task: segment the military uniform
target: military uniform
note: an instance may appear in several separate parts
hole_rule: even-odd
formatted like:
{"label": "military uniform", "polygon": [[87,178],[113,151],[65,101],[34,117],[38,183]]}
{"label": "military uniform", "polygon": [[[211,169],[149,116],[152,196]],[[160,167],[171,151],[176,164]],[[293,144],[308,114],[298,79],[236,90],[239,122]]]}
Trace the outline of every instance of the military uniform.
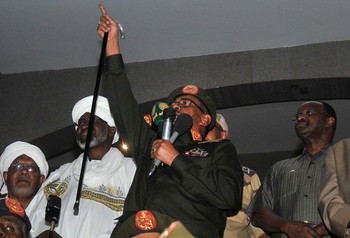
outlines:
{"label": "military uniform", "polygon": [[133,237],[145,233],[161,233],[159,238],[194,238],[181,222],[176,221],[167,215],[152,211],[147,210],[143,210],[132,214],[128,214],[123,216],[119,219],[119,229],[114,231],[111,237],[126,238]]}
{"label": "military uniform", "polygon": [[116,123],[124,142],[128,144],[132,155],[137,164],[137,169],[133,183],[124,205],[124,212],[131,211],[137,211],[146,209],[162,213],[182,222],[189,231],[196,237],[222,237],[226,221],[226,214],[225,209],[232,209],[237,212],[241,206],[243,175],[237,156],[235,148],[231,142],[227,141],[212,143],[199,144],[198,141],[194,141],[191,133],[187,133],[176,140],[174,146],[180,153],[175,159],[171,166],[159,166],[155,173],[149,179],[148,174],[152,164],[150,153],[152,143],[156,138],[156,134],[145,121],[139,110],[138,105],[132,93],[129,82],[123,68],[121,55],[107,57],[107,71],[104,88],[106,95],[109,100],[112,113],[115,117]]}
{"label": "military uniform", "polygon": [[242,166],[242,169],[244,173],[244,179],[243,177],[244,183],[243,190],[242,209],[237,215],[228,217],[224,234],[224,238],[258,238],[265,234],[263,230],[257,227],[253,226],[250,222],[249,218],[245,212],[245,210],[249,205],[255,195],[261,184],[260,180],[256,172],[248,167]]}

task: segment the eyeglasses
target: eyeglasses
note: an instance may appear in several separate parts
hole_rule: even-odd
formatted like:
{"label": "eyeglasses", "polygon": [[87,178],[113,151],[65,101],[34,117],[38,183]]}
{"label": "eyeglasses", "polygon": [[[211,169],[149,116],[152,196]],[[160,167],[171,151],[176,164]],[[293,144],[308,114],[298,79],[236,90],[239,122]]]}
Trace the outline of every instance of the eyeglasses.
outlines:
{"label": "eyeglasses", "polygon": [[191,106],[194,105],[204,114],[208,114],[208,113],[204,111],[201,107],[192,100],[187,98],[181,98],[180,100],[172,102],[171,105],[177,104],[178,106],[182,108],[186,108]]}
{"label": "eyeglasses", "polygon": [[[85,117],[87,118],[81,118],[77,121],[79,122],[77,123],[74,122],[74,125],[78,127],[81,126],[86,125],[84,124],[89,124],[90,120],[90,117]],[[95,115],[94,122],[94,123],[103,122],[104,122],[103,120],[96,116]]]}
{"label": "eyeglasses", "polygon": [[40,169],[37,165],[31,164],[27,164],[15,163],[10,165],[9,170],[16,171],[20,171],[24,169],[25,169],[29,172],[34,173],[40,173]]}
{"label": "eyeglasses", "polygon": [[319,113],[319,112],[311,110],[312,111],[301,112],[296,114],[292,119],[292,121],[296,121],[299,117],[310,117],[315,115]]}

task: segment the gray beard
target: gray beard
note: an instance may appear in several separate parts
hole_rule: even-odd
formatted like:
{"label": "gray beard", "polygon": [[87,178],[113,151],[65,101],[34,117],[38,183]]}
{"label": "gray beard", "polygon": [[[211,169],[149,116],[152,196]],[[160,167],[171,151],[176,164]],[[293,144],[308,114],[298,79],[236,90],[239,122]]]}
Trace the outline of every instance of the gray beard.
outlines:
{"label": "gray beard", "polygon": [[[95,136],[91,139],[90,144],[90,148],[92,148],[98,145],[103,142],[105,142],[108,136],[108,134],[106,133],[102,135],[101,135],[98,137]],[[85,148],[85,144],[87,143],[83,142],[77,140],[77,143],[80,148],[84,150]]]}
{"label": "gray beard", "polygon": [[19,188],[15,186],[13,186],[12,191],[13,195],[16,197],[30,197],[34,195],[38,191],[36,191],[32,188],[31,187],[25,188]]}

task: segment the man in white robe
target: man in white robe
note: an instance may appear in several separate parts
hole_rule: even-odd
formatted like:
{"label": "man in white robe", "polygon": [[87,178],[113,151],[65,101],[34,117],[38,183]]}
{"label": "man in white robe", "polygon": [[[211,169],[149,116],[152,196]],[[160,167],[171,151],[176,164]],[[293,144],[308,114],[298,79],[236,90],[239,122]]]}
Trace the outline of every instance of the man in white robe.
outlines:
{"label": "man in white robe", "polygon": [[[79,209],[78,215],[74,215],[74,209],[82,164],[83,154],[71,163],[63,165],[57,170],[53,172],[45,182],[42,187],[39,198],[36,202],[38,208],[29,214],[32,225],[31,236],[35,237],[51,227],[45,221],[45,211],[48,195],[54,195],[60,197],[62,202],[59,221],[55,230],[60,236],[65,238],[78,237],[84,238],[89,237],[100,238],[105,237],[109,237],[116,223],[115,219],[121,215],[123,210],[124,201],[131,185],[136,168],[132,158],[124,157],[122,153],[116,148],[111,145],[120,139],[115,126],[114,120],[110,112],[108,100],[100,95],[97,100],[94,123],[91,139],[89,152],[87,158],[81,193]],[[72,116],[76,129],[76,137],[78,145],[84,149],[90,117],[91,106],[92,102],[92,95],[77,102],[72,111]]]}
{"label": "man in white robe", "polygon": [[39,147],[26,142],[16,141],[7,146],[0,157],[0,176],[4,183],[0,188],[0,197],[8,197],[17,200],[26,211],[28,213],[32,207],[31,202],[36,195],[42,184],[45,180],[49,171],[49,167],[45,156]]}

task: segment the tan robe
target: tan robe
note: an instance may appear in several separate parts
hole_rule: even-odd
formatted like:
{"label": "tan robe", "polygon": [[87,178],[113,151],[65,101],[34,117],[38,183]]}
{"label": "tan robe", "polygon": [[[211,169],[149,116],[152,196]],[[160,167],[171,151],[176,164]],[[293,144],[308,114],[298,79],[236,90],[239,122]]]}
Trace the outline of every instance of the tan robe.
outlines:
{"label": "tan robe", "polygon": [[255,195],[261,184],[261,182],[257,174],[252,170],[246,167],[243,167],[244,177],[244,182],[242,204],[242,209],[237,215],[233,216],[227,218],[226,227],[224,233],[224,238],[253,238],[270,237],[265,234],[263,230],[257,227],[253,226],[250,222],[249,218],[245,212],[245,210],[249,205]]}

